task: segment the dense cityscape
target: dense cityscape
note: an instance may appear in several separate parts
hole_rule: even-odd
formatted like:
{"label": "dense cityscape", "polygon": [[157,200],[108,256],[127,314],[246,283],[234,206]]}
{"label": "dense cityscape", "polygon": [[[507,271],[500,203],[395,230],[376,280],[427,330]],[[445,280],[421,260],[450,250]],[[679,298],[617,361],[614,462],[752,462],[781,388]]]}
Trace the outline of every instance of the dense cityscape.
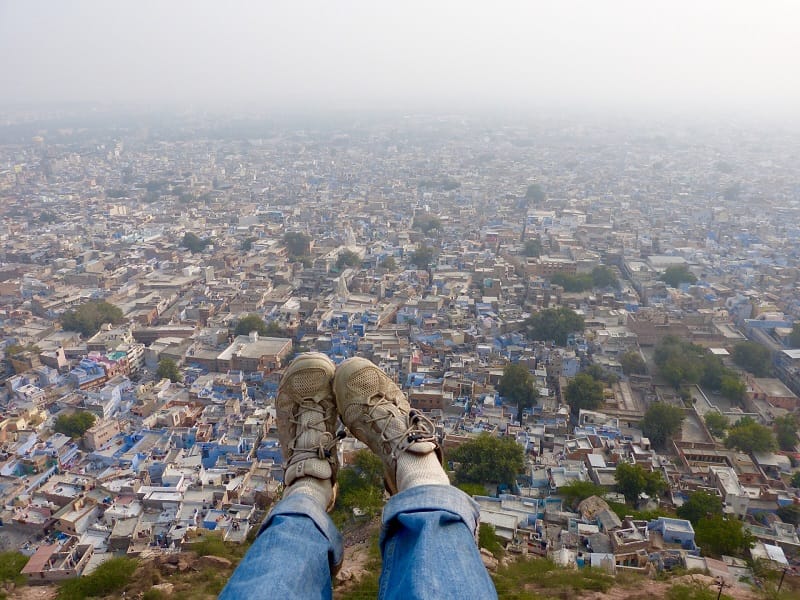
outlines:
{"label": "dense cityscape", "polygon": [[[549,557],[556,564],[646,574],[677,568],[702,570],[735,588],[757,585],[751,560],[767,561],[779,572],[799,563],[800,481],[797,424],[800,371],[800,176],[796,136],[733,123],[666,123],[556,118],[521,121],[415,114],[286,121],[194,115],[166,116],[99,114],[87,119],[61,112],[10,116],[0,132],[0,516],[2,549],[30,557],[21,573],[34,585],[88,574],[110,558],[170,556],[211,534],[231,543],[248,543],[282,490],[283,469],[275,422],[275,394],[284,369],[299,351],[325,352],[337,363],[355,355],[370,358],[401,386],[412,405],[433,419],[456,483],[466,483],[506,552]],[[498,443],[512,440],[521,462],[466,470],[458,451],[487,436]],[[362,444],[349,437],[338,448],[345,470],[356,462]],[[350,524],[372,515],[366,502],[340,507]],[[496,571],[499,561],[484,549],[485,564]]]}

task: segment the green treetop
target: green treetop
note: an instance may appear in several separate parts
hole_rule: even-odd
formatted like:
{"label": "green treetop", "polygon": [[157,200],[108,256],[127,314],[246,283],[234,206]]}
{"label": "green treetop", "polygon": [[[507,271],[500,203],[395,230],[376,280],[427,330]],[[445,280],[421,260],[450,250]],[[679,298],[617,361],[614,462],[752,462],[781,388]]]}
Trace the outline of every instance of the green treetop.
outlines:
{"label": "green treetop", "polygon": [[503,375],[499,383],[498,390],[503,397],[507,398],[517,406],[518,413],[518,417],[521,423],[523,410],[531,407],[535,404],[538,397],[538,393],[535,387],[535,381],[526,367],[522,365],[510,363],[504,367]]}
{"label": "green treetop", "polygon": [[635,464],[621,463],[616,466],[615,478],[618,491],[624,495],[627,501],[632,503],[636,501],[641,493],[644,492],[651,496],[656,496],[667,489],[667,485],[659,472],[655,471],[646,471],[641,465]]}
{"label": "green treetop", "polygon": [[234,335],[248,335],[253,331],[257,332],[259,336],[266,336],[268,332],[266,323],[259,315],[252,313],[240,319],[234,331]]}
{"label": "green treetop", "polygon": [[522,447],[511,437],[496,438],[487,434],[483,434],[463,444],[448,454],[447,459],[456,463],[455,474],[457,483],[480,483],[511,484],[515,482],[516,476],[524,470],[524,453]]}
{"label": "green treetop", "polygon": [[738,343],[734,346],[732,356],[735,363],[742,368],[748,371],[757,377],[768,377],[771,371],[771,360],[770,351],[765,347],[755,342],[748,341]]}
{"label": "green treetop", "polygon": [[669,266],[661,276],[660,279],[665,282],[668,286],[677,288],[682,283],[694,284],[697,280],[696,276],[690,271],[686,265]]}
{"label": "green treetop", "polygon": [[566,307],[544,309],[530,316],[524,323],[526,333],[530,339],[541,341],[553,341],[558,345],[562,346],[566,345],[569,334],[584,331],[584,319],[574,311]]}
{"label": "green treetop", "polygon": [[119,308],[105,301],[99,300],[91,300],[73,309],[65,311],[61,317],[62,327],[67,330],[80,332],[85,337],[90,337],[97,333],[104,323],[118,324],[123,322],[123,313]]}
{"label": "green treetop", "polygon": [[599,407],[603,402],[603,385],[587,373],[578,373],[569,383],[565,392],[565,398],[567,403],[570,407],[573,414],[578,415],[581,409],[593,410]]}
{"label": "green treetop", "polygon": [[734,426],[729,429],[725,442],[725,446],[729,448],[735,448],[745,453],[758,452],[769,452],[775,450],[778,446],[771,430],[748,417],[744,417],[737,422]]}
{"label": "green treetop", "polygon": [[655,402],[650,405],[645,414],[641,424],[643,434],[649,438],[654,447],[662,449],[666,446],[666,441],[681,430],[681,425],[684,418],[683,412],[680,408],[661,402]]}
{"label": "green treetop", "polygon": [[701,520],[716,515],[721,515],[723,506],[722,500],[719,496],[710,494],[702,491],[695,491],[690,494],[688,500],[676,510],[678,517],[691,521],[694,526]]}
{"label": "green treetop", "polygon": [[310,244],[311,240],[310,236],[300,232],[286,232],[283,237],[283,241],[286,247],[288,254],[293,258],[297,258],[307,256],[310,252]]}
{"label": "green treetop", "polygon": [[80,438],[95,422],[96,418],[93,413],[86,411],[80,411],[70,414],[62,414],[57,417],[54,424],[54,431],[58,432],[73,438]]}
{"label": "green treetop", "polygon": [[164,358],[159,361],[156,374],[159,379],[169,379],[172,383],[182,381],[182,377],[177,364],[175,361],[169,358]]}

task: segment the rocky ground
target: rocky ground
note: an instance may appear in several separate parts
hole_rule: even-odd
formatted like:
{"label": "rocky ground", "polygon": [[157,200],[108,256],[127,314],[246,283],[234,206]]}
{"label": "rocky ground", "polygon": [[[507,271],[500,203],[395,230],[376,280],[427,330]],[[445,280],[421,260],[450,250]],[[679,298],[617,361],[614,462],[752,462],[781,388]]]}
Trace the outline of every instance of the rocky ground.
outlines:
{"label": "rocky ground", "polygon": [[[193,551],[165,556],[160,556],[142,561],[124,591],[124,597],[128,599],[140,598],[150,589],[159,590],[161,598],[215,599],[235,567],[230,559],[214,556],[197,556]],[[677,586],[684,586],[702,592],[686,598],[715,598],[719,589],[714,578],[706,575],[690,574],[663,580],[637,579],[633,580],[622,579],[606,592],[544,589],[534,581],[522,585],[525,591],[530,592],[541,598],[565,598],[583,600],[650,600],[670,597],[669,591]],[[358,525],[344,534],[345,551],[343,565],[336,578],[335,597],[341,597],[349,591],[358,591],[360,580],[371,577],[380,568],[377,544],[380,523],[378,519]],[[58,590],[57,586],[24,586],[5,588],[9,600],[55,600]],[[722,596],[738,600],[764,600],[763,593],[744,587],[724,587]],[[509,559],[503,559],[500,563],[486,550],[481,551],[484,563],[490,571],[503,567]],[[800,578],[787,577],[784,588],[791,598],[793,593],[800,591]]]}

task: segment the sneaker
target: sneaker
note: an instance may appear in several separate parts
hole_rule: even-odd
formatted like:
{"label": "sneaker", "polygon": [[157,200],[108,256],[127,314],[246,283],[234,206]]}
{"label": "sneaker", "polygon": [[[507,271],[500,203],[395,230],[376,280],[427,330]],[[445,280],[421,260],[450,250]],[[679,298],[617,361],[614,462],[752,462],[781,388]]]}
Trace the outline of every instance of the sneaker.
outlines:
{"label": "sneaker", "polygon": [[441,471],[442,453],[436,438],[433,423],[418,411],[411,409],[406,397],[392,380],[378,367],[364,358],[352,358],[343,362],[336,370],[333,386],[337,406],[341,419],[352,435],[367,445],[384,463],[386,488],[392,494],[396,494],[398,490],[397,463],[400,456],[406,453],[422,457],[434,451],[436,458],[436,468]]}
{"label": "sneaker", "polygon": [[338,459],[336,449],[338,439],[336,435],[337,413],[331,385],[336,365],[325,355],[320,353],[306,353],[298,356],[287,369],[279,385],[276,403],[278,434],[284,458],[284,483],[287,488],[300,478],[309,477],[324,481],[330,481],[333,487],[333,495],[327,508],[332,507],[336,493],[336,475],[338,468]]}

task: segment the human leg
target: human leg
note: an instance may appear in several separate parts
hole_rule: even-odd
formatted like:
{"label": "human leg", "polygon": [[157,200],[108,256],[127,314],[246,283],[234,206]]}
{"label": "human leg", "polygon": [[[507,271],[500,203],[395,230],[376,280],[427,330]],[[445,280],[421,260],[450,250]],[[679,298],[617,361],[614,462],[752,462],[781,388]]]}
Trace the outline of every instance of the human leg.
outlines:
{"label": "human leg", "polygon": [[384,600],[433,599],[459,599],[468,598],[478,600],[497,598],[495,588],[483,563],[475,539],[479,514],[477,504],[459,489],[448,485],[423,485],[411,487],[390,498],[383,511],[383,524],[380,541],[383,563],[378,596]]}
{"label": "human leg", "polygon": [[278,431],[285,462],[284,474],[285,496],[270,513],[253,545],[230,579],[221,596],[226,599],[271,598],[330,598],[332,594],[331,577],[341,563],[343,553],[341,536],[327,515],[335,500],[337,463],[336,449],[337,437],[335,433],[337,418],[331,386],[335,366],[325,355],[309,353],[301,355],[288,367],[279,387],[276,404]]}
{"label": "human leg", "polygon": [[302,600],[311,599],[329,600],[332,596],[332,575],[342,562],[343,549],[341,536],[320,503],[309,495],[298,493],[290,495],[276,505],[262,526],[260,533],[231,577],[220,596],[221,600],[248,600],[277,598]]}
{"label": "human leg", "polygon": [[441,454],[432,422],[420,413],[411,409],[404,394],[378,367],[366,359],[354,358],[344,362],[337,368],[333,384],[337,407],[343,422],[354,436],[366,444],[383,460],[386,485],[392,496],[384,509],[381,542],[383,565],[380,586],[380,598],[496,598],[496,592],[483,564],[475,542],[478,514],[477,505],[461,491],[449,485],[449,480],[441,465]]}

